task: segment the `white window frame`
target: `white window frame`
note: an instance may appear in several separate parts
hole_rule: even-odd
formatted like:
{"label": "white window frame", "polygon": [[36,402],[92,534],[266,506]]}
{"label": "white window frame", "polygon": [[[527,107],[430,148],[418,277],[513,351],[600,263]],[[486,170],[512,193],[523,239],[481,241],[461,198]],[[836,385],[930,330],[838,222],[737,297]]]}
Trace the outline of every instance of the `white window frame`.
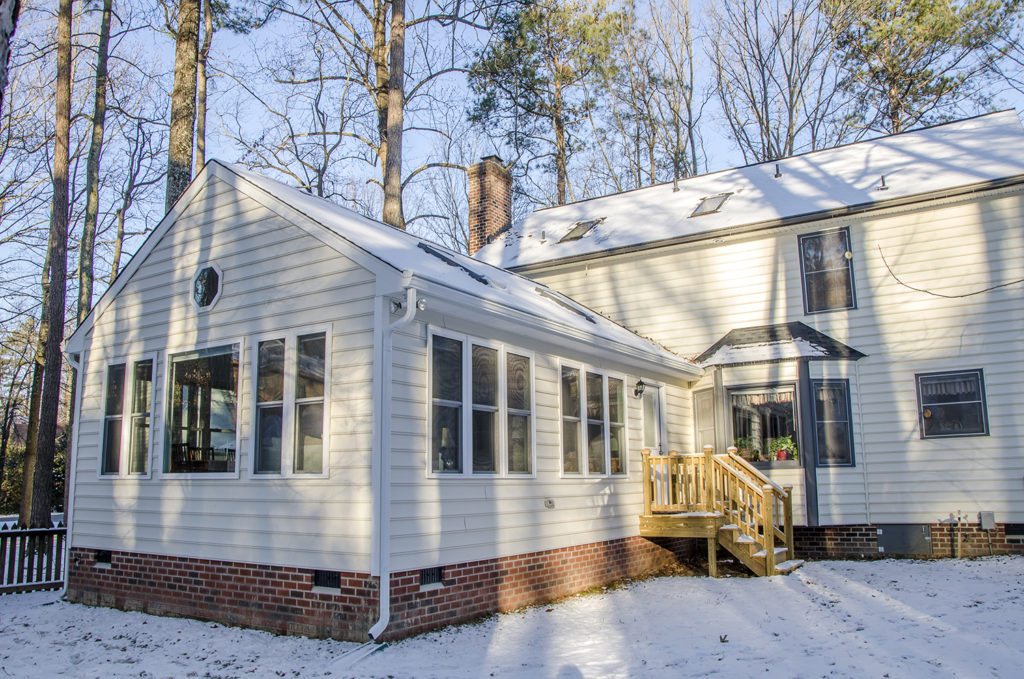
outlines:
{"label": "white window frame", "polygon": [[[428,333],[427,357],[426,416],[427,423],[426,452],[426,477],[434,479],[535,479],[537,474],[536,443],[537,412],[536,393],[536,358],[534,352],[513,345],[438,328],[430,328]],[[433,341],[436,336],[462,342],[462,390],[460,444],[461,472],[435,472],[432,467],[433,423]],[[472,346],[479,346],[498,350],[498,450],[497,471],[474,473],[472,469],[473,448],[472,443]],[[530,473],[509,472],[508,431],[507,357],[509,353],[528,358],[530,362],[529,389],[530,409]]]}
{"label": "white window frame", "polygon": [[[222,270],[214,261],[200,263],[196,268],[190,280],[190,284],[188,292],[189,298],[193,308],[197,313],[205,313],[211,311],[218,303],[223,293],[224,285],[224,275]],[[205,306],[201,306],[195,298],[195,285],[200,273],[207,268],[212,268],[216,273],[218,277],[218,289],[209,305]]]}
{"label": "white window frame", "polygon": [[[630,478],[629,465],[630,432],[629,427],[629,380],[625,374],[571,361],[559,360],[557,372],[558,378],[558,391],[559,435],[558,444],[560,477],[566,479],[599,478],[626,479]],[[580,472],[565,472],[563,447],[565,421],[562,410],[562,367],[579,370],[580,378],[580,417],[577,423],[580,446]],[[604,429],[604,473],[591,473],[589,467],[589,444],[586,429],[588,420],[586,406],[586,376],[588,372],[602,376],[603,421]],[[623,464],[624,470],[619,473],[611,473],[611,426],[608,382],[609,378],[620,379],[623,384],[623,435],[624,439]]]}
{"label": "white window frame", "polygon": [[[155,440],[154,433],[158,411],[157,406],[157,384],[158,352],[149,352],[110,359],[103,361],[102,422],[99,439],[96,470],[97,478],[110,480],[117,479],[150,479],[153,475]],[[130,460],[132,407],[134,395],[134,369],[136,364],[148,360],[153,362],[149,418],[150,435],[146,453],[146,473],[131,474],[128,470]],[[125,365],[125,385],[122,396],[121,435],[117,473],[103,473],[106,437],[106,397],[109,388],[110,368],[116,365]]]}
{"label": "white window frame", "polygon": [[[157,455],[153,458],[159,462],[159,470],[156,475],[159,479],[206,480],[239,479],[240,475],[242,451],[241,444],[244,426],[243,415],[248,404],[244,402],[244,392],[243,387],[248,377],[245,357],[248,350],[247,337],[238,337],[170,347],[165,351],[163,375],[163,392],[165,396],[162,406],[162,419],[163,425]],[[227,472],[173,472],[168,470],[167,455],[171,452],[167,445],[170,435],[170,408],[172,400],[172,357],[177,354],[235,345],[238,345],[239,365],[238,382],[236,388],[238,402],[236,404],[236,430],[235,445],[236,457],[234,470]]]}
{"label": "white window frame", "polygon": [[[332,344],[332,325],[326,324],[263,333],[251,337],[249,350],[250,360],[250,387],[251,409],[247,424],[251,427],[248,450],[248,477],[255,479],[279,479],[285,477],[303,479],[322,479],[330,477],[330,424]],[[323,470],[318,473],[294,472],[296,443],[296,414],[299,403],[295,397],[297,372],[298,338],[319,333],[325,334],[323,450]],[[258,429],[258,405],[259,342],[284,338],[285,348],[283,381],[281,470],[277,472],[256,472],[256,464]],[[303,399],[301,403],[314,402],[318,399]]]}

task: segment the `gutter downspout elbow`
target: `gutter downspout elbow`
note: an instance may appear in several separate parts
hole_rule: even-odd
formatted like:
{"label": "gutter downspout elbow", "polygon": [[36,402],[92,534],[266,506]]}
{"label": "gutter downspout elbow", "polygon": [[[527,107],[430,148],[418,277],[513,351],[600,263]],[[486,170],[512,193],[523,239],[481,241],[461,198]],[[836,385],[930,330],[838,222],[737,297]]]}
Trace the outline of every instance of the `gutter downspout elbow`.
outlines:
{"label": "gutter downspout elbow", "polygon": [[415,318],[419,301],[417,290],[411,286],[412,271],[404,271],[402,280],[405,290],[404,310],[402,316],[387,325],[385,330],[381,372],[381,391],[382,397],[380,406],[381,456],[377,479],[380,496],[377,519],[378,528],[379,618],[369,630],[368,634],[371,641],[376,641],[386,629],[390,621],[390,547],[389,543],[391,431],[392,365],[393,339],[395,331],[410,324]]}

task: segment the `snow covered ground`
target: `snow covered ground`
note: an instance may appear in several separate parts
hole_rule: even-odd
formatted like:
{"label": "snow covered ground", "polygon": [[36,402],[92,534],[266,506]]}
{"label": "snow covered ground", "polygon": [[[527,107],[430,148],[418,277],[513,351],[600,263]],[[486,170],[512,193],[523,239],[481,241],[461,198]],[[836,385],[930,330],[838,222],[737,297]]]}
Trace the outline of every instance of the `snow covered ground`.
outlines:
{"label": "snow covered ground", "polygon": [[0,597],[0,678],[226,677],[556,677],[683,677],[715,675],[726,677],[1021,677],[1024,669],[1024,557],[1000,557],[975,560],[848,562],[815,562],[787,577],[743,578],[664,577],[440,631],[393,644],[349,667],[344,654],[357,648],[358,644],[284,637],[212,624],[74,605],[59,601],[57,593],[38,593]]}

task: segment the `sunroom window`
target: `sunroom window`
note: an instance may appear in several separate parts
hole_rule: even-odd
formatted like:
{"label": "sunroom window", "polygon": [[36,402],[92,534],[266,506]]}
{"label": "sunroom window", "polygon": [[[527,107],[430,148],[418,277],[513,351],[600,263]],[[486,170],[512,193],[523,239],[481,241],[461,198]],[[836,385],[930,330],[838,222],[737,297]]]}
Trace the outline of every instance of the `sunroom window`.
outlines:
{"label": "sunroom window", "polygon": [[[153,359],[149,358],[126,363],[113,364],[108,366],[104,405],[104,422],[101,473],[105,475],[119,475],[124,468],[129,475],[140,475],[148,473],[151,419],[153,372]],[[127,452],[127,465],[121,461]]]}
{"label": "sunroom window", "polygon": [[236,463],[239,359],[238,344],[176,354],[170,357],[169,411],[168,422],[169,453],[166,463],[166,471],[174,473],[234,472]]}
{"label": "sunroom window", "polygon": [[525,354],[463,336],[458,338],[433,333],[431,340],[431,436],[430,471],[437,474],[480,474],[503,475],[531,474],[533,467],[532,414],[532,373],[531,358]]}
{"label": "sunroom window", "polygon": [[283,469],[291,469],[294,474],[322,474],[324,469],[324,434],[327,355],[326,332],[258,341],[256,351],[256,431],[254,472],[258,474],[281,474]]}
{"label": "sunroom window", "polygon": [[[627,473],[627,444],[625,424],[626,414],[625,383],[623,379],[598,372],[563,365],[561,372],[562,470],[565,475],[585,473],[591,476],[618,475]],[[581,442],[586,451],[585,466],[581,465]]]}

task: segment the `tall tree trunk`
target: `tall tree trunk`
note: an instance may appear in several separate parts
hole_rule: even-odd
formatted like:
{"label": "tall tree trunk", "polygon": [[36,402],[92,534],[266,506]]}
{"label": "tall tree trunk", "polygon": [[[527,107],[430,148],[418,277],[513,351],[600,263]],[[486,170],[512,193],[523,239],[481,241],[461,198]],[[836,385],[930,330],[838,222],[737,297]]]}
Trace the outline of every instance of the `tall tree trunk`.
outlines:
{"label": "tall tree trunk", "polygon": [[37,437],[39,429],[40,410],[45,362],[45,348],[49,332],[49,309],[50,267],[54,233],[50,230],[47,251],[44,261],[41,283],[41,309],[39,326],[32,366],[32,375],[30,388],[28,420],[26,432],[23,471],[22,496],[19,507],[19,524],[25,526],[30,524],[37,455]]}
{"label": "tall tree trunk", "polygon": [[404,20],[405,0],[391,0],[391,22],[387,117],[387,151],[384,170],[384,198],[382,218],[384,222],[401,229],[405,228],[402,200],[402,141],[404,121],[404,47],[406,26]]}
{"label": "tall tree trunk", "polygon": [[[79,253],[79,289],[76,318],[76,328],[83,322],[91,309],[94,284],[94,255],[99,206],[99,181],[100,159],[103,147],[108,79],[108,66],[109,44],[113,0],[104,0],[102,11],[97,53],[92,131],[87,165],[86,188],[86,209]],[[78,371],[73,368],[71,375],[71,398],[68,417],[69,427],[74,427],[76,405],[74,395],[77,389]],[[65,469],[65,494],[70,485],[71,464],[66,464]],[[66,495],[62,506],[68,507]],[[69,431],[69,439],[74,433]]]}
{"label": "tall tree trunk", "polygon": [[103,145],[106,108],[109,39],[113,0],[104,0],[97,53],[94,106],[90,147],[87,163],[86,192],[86,209],[79,253],[79,290],[76,321],[76,327],[81,324],[91,309],[94,281],[94,250],[99,208],[99,181],[100,159]]}
{"label": "tall tree trunk", "polygon": [[50,527],[52,506],[53,472],[60,394],[60,388],[66,287],[69,196],[69,131],[70,127],[72,0],[59,0],[57,30],[57,71],[55,105],[56,114],[53,171],[53,200],[50,223],[51,243],[48,317],[49,329],[45,346],[45,360],[39,426],[36,449],[36,465],[33,482],[30,523],[31,527]]}
{"label": "tall tree trunk", "polygon": [[389,96],[387,87],[389,79],[386,0],[374,0],[373,29],[373,42],[372,55],[374,63],[375,77],[375,105],[376,109],[379,143],[377,152],[382,174],[387,164],[388,140],[388,120],[387,113]]}
{"label": "tall tree trunk", "polygon": [[567,143],[564,117],[563,119],[561,92],[556,88],[552,118],[552,124],[554,137],[555,155],[556,187],[557,194],[556,199],[559,206],[567,203]]}
{"label": "tall tree trunk", "polygon": [[176,38],[174,81],[171,99],[171,117],[168,144],[168,164],[166,185],[165,210],[169,211],[191,181],[196,103],[199,15],[200,0],[180,0]]}
{"label": "tall tree trunk", "polygon": [[8,69],[11,52],[11,45],[20,12],[20,0],[0,0],[0,110],[2,110],[4,98],[9,80],[9,73]]}
{"label": "tall tree trunk", "polygon": [[196,129],[194,174],[198,174],[205,164],[206,160],[205,154],[207,113],[207,96],[208,80],[207,63],[212,44],[214,29],[212,0],[205,0],[203,7],[204,33],[202,45],[199,50],[197,65]]}

